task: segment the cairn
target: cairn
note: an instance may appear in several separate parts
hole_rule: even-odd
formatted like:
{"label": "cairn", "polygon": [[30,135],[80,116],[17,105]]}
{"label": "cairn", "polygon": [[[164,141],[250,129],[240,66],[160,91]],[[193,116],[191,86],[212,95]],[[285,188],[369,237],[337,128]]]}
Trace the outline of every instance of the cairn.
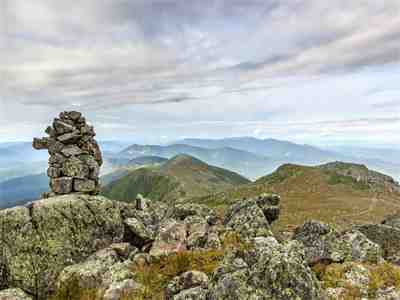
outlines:
{"label": "cairn", "polygon": [[50,137],[34,138],[33,143],[33,148],[38,150],[47,149],[49,153],[49,165],[47,173],[50,179],[50,184],[51,192],[42,196],[48,197],[76,192],[91,194],[96,194],[100,191],[99,180],[99,175],[100,167],[103,163],[102,156],[99,146],[94,138],[95,134],[93,127],[87,124],[85,119],[80,112],[74,111],[68,111],[59,113],[59,118],[54,119],[52,126],[48,126],[45,131]]}

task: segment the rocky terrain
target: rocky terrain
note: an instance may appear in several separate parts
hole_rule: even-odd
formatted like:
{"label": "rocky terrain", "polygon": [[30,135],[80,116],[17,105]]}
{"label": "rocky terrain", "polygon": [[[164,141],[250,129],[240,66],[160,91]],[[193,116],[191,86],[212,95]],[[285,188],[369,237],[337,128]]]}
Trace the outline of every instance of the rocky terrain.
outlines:
{"label": "rocky terrain", "polygon": [[1,238],[0,299],[226,299],[397,299],[400,295],[400,269],[396,266],[398,262],[400,217],[391,216],[381,224],[371,224],[340,231],[329,225],[316,221],[308,221],[294,231],[294,235],[284,240],[275,237],[270,226],[280,217],[280,196],[265,194],[255,198],[237,202],[228,208],[222,217],[206,206],[189,203],[169,205],[139,197],[132,203],[116,202],[100,196],[72,194],[35,201],[28,205],[0,211],[2,231]]}

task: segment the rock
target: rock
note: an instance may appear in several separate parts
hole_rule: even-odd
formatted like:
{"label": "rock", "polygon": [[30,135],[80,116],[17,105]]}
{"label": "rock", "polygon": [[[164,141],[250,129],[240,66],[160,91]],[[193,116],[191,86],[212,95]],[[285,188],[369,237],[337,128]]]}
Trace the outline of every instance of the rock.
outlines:
{"label": "rock", "polygon": [[163,222],[160,226],[160,228],[150,251],[150,255],[155,256],[167,255],[173,253],[182,251],[187,249],[186,241],[187,231],[186,224],[180,223],[172,219],[170,219]]}
{"label": "rock", "polygon": [[53,191],[57,194],[67,194],[72,192],[72,187],[73,179],[69,177],[60,177],[58,178],[52,178],[50,184],[51,187]]}
{"label": "rock", "polygon": [[369,224],[365,225],[357,226],[355,228],[364,234],[368,239],[377,244],[380,245],[383,250],[384,256],[385,259],[397,264],[400,264],[400,255],[399,257],[400,249],[400,229],[391,226],[379,224]]}
{"label": "rock", "polygon": [[189,249],[204,248],[207,241],[209,226],[206,220],[203,218],[199,216],[190,216],[185,218],[184,223],[186,224],[187,228],[187,242],[186,242]]}
{"label": "rock", "polygon": [[80,117],[81,119],[82,114],[80,112],[76,111],[67,111],[69,112],[64,112],[64,116],[67,118],[72,120],[75,121],[79,120]]}
{"label": "rock", "polygon": [[38,150],[47,149],[49,145],[49,140],[48,138],[44,138],[38,139],[40,138],[34,138],[32,146],[33,146],[33,148]]}
{"label": "rock", "polygon": [[66,120],[62,121],[58,119],[55,119],[53,123],[53,127],[55,130],[57,134],[62,134],[74,131],[75,127],[71,125],[65,122],[65,121]]}
{"label": "rock", "polygon": [[[205,273],[197,271],[188,271],[174,278],[167,286],[166,291],[167,299],[175,299],[175,295],[179,294],[181,291],[191,289],[195,287],[199,287],[202,289],[207,289],[208,284],[209,280],[207,275]],[[181,298],[184,299],[186,298]]]}
{"label": "rock", "polygon": [[103,298],[105,300],[118,300],[125,299],[122,297],[126,297],[132,293],[136,291],[140,291],[143,287],[143,286],[137,283],[132,279],[127,279],[120,282],[116,282],[111,284],[105,292]]}
{"label": "rock", "polygon": [[79,159],[75,157],[71,157],[64,162],[63,165],[62,171],[65,176],[73,178],[86,179],[89,175],[89,166]]}
{"label": "rock", "polygon": [[96,185],[95,181],[91,180],[83,179],[74,179],[74,183],[73,187],[74,191],[87,193],[88,192],[92,192],[96,190]]}
{"label": "rock", "polygon": [[154,240],[154,233],[150,228],[146,228],[146,227],[142,222],[135,218],[129,218],[125,219],[124,223],[129,231],[129,235],[124,238],[128,240],[132,243],[132,244],[139,248],[141,248],[148,243],[153,240]]}
{"label": "rock", "polygon": [[322,290],[314,274],[308,266],[305,259],[304,249],[301,243],[293,241],[284,244],[280,244],[275,241],[270,243],[268,242],[271,237],[259,237],[255,247],[247,250],[233,250],[226,255],[221,265],[215,270],[209,285],[209,294],[207,300],[232,299],[306,299],[313,300],[322,299]]}
{"label": "rock", "polygon": [[296,229],[293,238],[303,243],[305,250],[307,261],[310,264],[315,264],[322,261],[334,262],[355,261],[375,263],[379,262],[382,258],[382,250],[380,246],[372,242],[363,234],[356,230],[338,232],[328,225],[320,222],[311,220],[306,222],[301,226]]}
{"label": "rock", "polygon": [[173,297],[173,300],[207,300],[207,290],[200,287],[197,287],[186,290],[185,290],[178,294]]}
{"label": "rock", "polygon": [[56,295],[63,295],[65,291],[74,290],[76,294],[78,291],[95,290],[105,299],[119,299],[129,293],[142,288],[140,284],[136,283],[132,278],[133,274],[130,269],[131,265],[131,261],[123,261],[124,258],[118,255],[115,249],[115,243],[109,247],[99,251],[88,258],[85,262],[67,267],[63,270],[58,279],[56,284],[57,288]]}
{"label": "rock", "polygon": [[394,215],[388,216],[382,223],[383,225],[392,226],[390,227],[395,227],[396,229],[400,229],[400,215],[396,214]]}
{"label": "rock", "polygon": [[[15,286],[36,295],[41,299],[46,299],[47,295],[55,286],[55,282],[60,272],[68,265],[81,262],[93,253],[114,243],[122,243],[124,234],[124,226],[121,212],[129,208],[129,204],[110,201],[104,197],[72,194],[32,202],[28,207],[17,207],[10,209],[0,210],[0,219],[4,232],[11,233],[1,236],[1,244],[3,248],[5,267],[8,271],[7,282],[13,282]],[[118,251],[114,250],[118,258]]]}
{"label": "rock", "polygon": [[20,289],[16,288],[10,288],[12,289],[8,289],[0,291],[0,300],[32,300],[32,298],[25,293],[25,292]]}
{"label": "rock", "polygon": [[63,150],[64,146],[65,145],[56,140],[50,139],[52,140],[49,140],[48,152],[52,155],[59,153]]}
{"label": "rock", "polygon": [[267,220],[268,220],[269,224],[273,224],[272,223],[279,218],[280,212],[280,196],[275,194],[261,194],[256,201],[257,205],[261,208]]}
{"label": "rock", "polygon": [[62,154],[67,157],[76,156],[77,156],[83,153],[83,152],[78,146],[74,145],[68,145],[64,147],[63,147],[61,151]]}
{"label": "rock", "polygon": [[53,167],[49,167],[47,171],[47,175],[51,178],[57,178],[61,176],[61,169],[59,168]]}
{"label": "rock", "polygon": [[231,230],[235,231],[240,234],[245,241],[258,236],[272,236],[272,233],[270,229],[270,224],[265,216],[262,208],[260,208],[257,202],[257,199],[253,199],[251,200],[245,200],[238,202],[230,207],[227,212],[225,218],[223,222],[227,230]]}
{"label": "rock", "polygon": [[135,202],[136,200],[136,209],[140,210],[142,211],[147,209],[148,207],[147,200],[140,194],[139,193],[136,197]]}
{"label": "rock", "polygon": [[57,164],[58,165],[62,165],[65,161],[66,159],[62,154],[56,153],[55,154],[50,156],[49,159],[49,165]]}
{"label": "rock", "polygon": [[378,289],[376,293],[376,299],[383,300],[396,300],[400,299],[400,289],[397,288],[393,286],[391,287],[390,287],[382,289]]}
{"label": "rock", "polygon": [[186,218],[190,216],[197,216],[202,217],[207,220],[207,222],[211,225],[215,224],[217,218],[216,217],[215,212],[206,206],[198,204],[192,203],[177,203],[173,208],[171,217],[177,220],[181,220],[182,222]]}
{"label": "rock", "polygon": [[66,133],[57,137],[57,141],[58,140],[64,144],[68,144],[76,142],[81,137],[80,133],[81,132],[76,130],[70,133]]}

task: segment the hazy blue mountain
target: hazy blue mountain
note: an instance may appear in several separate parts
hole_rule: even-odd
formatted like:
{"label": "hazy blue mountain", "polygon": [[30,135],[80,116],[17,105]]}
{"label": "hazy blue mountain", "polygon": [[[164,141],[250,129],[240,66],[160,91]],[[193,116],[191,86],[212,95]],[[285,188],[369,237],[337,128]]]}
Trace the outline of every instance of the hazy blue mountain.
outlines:
{"label": "hazy blue mountain", "polygon": [[42,193],[49,190],[49,180],[46,174],[41,174],[37,175],[32,175],[11,179],[0,183],[0,208],[10,207],[21,204],[21,205],[31,200],[38,199]]}
{"label": "hazy blue mountain", "polygon": [[294,162],[306,164],[315,164],[340,159],[338,158],[343,158],[341,154],[331,151],[325,150],[309,145],[301,145],[287,141],[272,139],[259,139],[251,137],[239,137],[235,138],[213,139],[184,139],[177,142],[177,143],[182,144],[206,148],[212,148],[229,147],[268,157],[277,160],[281,160],[287,162]]}
{"label": "hazy blue mountain", "polygon": [[279,161],[273,160],[267,157],[241,150],[228,147],[224,147],[212,149],[181,144],[177,144],[165,146],[155,145],[139,145],[135,144],[127,148],[120,153],[120,157],[125,157],[134,158],[142,156],[157,156],[169,159],[180,154],[186,154],[194,157],[212,165],[231,170],[249,178],[253,179],[271,172],[277,167],[279,166]]}

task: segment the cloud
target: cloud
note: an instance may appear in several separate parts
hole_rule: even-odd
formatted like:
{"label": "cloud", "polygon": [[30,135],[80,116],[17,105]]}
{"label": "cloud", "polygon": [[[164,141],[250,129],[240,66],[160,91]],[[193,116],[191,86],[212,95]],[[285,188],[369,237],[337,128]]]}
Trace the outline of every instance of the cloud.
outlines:
{"label": "cloud", "polygon": [[[124,0],[81,0],[78,5],[63,1],[41,0],[34,1],[16,0],[3,0],[0,9],[0,65],[1,79],[0,124],[15,126],[28,119],[40,125],[51,116],[64,109],[79,109],[92,116],[94,122],[103,120],[100,115],[111,116],[113,126],[103,126],[104,133],[111,132],[111,127],[126,130],[118,122],[137,128],[138,123],[150,127],[156,119],[161,124],[198,122],[198,132],[209,129],[203,122],[225,122],[226,126],[220,133],[230,134],[229,125],[242,121],[269,120],[303,121],[308,117],[314,122],[330,118],[328,113],[342,113],[346,119],[362,116],[369,118],[378,111],[377,117],[388,117],[387,105],[395,107],[396,98],[380,94],[365,95],[371,87],[385,90],[390,85],[398,84],[398,63],[400,59],[400,2],[396,0],[377,1],[361,0],[352,1],[286,0],[213,0],[195,1],[163,0],[132,1]],[[262,134],[258,129],[252,128],[258,135]],[[138,121],[130,120],[133,114]]]}

